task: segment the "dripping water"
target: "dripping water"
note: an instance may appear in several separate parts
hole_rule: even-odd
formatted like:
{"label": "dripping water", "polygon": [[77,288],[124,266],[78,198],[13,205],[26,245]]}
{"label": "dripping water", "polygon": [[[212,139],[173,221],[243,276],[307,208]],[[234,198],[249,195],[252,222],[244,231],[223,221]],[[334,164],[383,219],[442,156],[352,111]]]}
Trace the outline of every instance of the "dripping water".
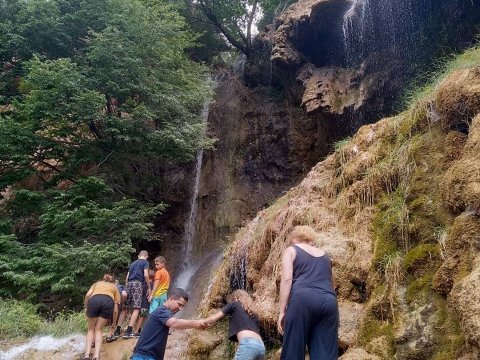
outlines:
{"label": "dripping water", "polygon": [[[200,149],[197,154],[195,168],[195,175],[192,196],[190,200],[190,209],[188,217],[184,227],[184,234],[183,249],[184,258],[179,275],[175,283],[174,287],[179,287],[185,289],[189,288],[191,278],[199,268],[199,262],[195,263],[194,260],[194,242],[196,230],[196,222],[198,207],[197,201],[199,190],[202,163],[203,159],[203,149]],[[207,123],[210,106],[210,102],[209,100],[205,102],[202,111],[202,120]]]}

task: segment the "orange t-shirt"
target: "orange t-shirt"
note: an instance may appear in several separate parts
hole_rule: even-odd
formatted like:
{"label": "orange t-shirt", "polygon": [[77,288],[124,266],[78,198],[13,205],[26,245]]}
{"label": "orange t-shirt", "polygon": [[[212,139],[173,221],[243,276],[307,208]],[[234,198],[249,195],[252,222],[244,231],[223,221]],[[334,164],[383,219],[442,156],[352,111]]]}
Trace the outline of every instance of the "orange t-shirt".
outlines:
{"label": "orange t-shirt", "polygon": [[160,281],[159,285],[157,289],[153,295],[153,297],[158,297],[168,292],[168,289],[170,285],[170,276],[166,269],[162,267],[162,269],[156,271],[155,274],[154,281]]}
{"label": "orange t-shirt", "polygon": [[92,297],[95,295],[107,295],[111,297],[114,301],[115,303],[120,304],[121,299],[120,294],[116,286],[112,283],[101,280],[93,284],[92,287],[93,292],[91,296]]}

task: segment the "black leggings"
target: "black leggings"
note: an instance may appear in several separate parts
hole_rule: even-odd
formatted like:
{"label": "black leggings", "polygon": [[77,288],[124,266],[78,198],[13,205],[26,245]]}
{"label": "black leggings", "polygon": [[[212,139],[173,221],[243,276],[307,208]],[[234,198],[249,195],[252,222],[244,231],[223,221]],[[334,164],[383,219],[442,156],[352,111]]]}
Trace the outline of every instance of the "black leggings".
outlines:
{"label": "black leggings", "polygon": [[338,357],[338,345],[337,341],[339,320],[337,300],[335,296],[330,294],[310,289],[301,288],[293,292],[287,308],[285,319],[285,330],[281,355],[281,360],[304,360],[305,356],[305,348],[308,347],[311,360],[336,360]]}

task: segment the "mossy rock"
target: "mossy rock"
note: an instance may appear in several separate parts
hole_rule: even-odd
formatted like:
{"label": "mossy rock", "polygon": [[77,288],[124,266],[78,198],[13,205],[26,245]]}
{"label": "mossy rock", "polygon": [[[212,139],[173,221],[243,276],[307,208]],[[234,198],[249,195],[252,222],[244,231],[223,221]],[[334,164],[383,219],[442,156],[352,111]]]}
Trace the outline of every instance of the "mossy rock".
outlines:
{"label": "mossy rock", "polygon": [[377,351],[373,352],[376,355],[382,356],[386,354],[392,358],[395,353],[394,336],[394,328],[391,323],[378,320],[368,314],[364,319],[359,331],[358,340],[359,343],[362,347],[367,348],[374,349],[378,343],[378,339],[382,339],[382,348]]}
{"label": "mossy rock", "polygon": [[427,274],[412,281],[411,281],[407,287],[405,296],[405,300],[410,304],[414,303],[419,304],[425,304],[428,300],[431,292],[432,284],[432,280],[433,274]]}
{"label": "mossy rock", "polygon": [[224,341],[224,337],[214,332],[210,331],[197,331],[192,334],[189,340],[188,347],[188,352],[187,352],[189,359],[208,359],[213,350],[219,346]]}
{"label": "mossy rock", "polygon": [[404,257],[403,264],[403,268],[407,273],[412,274],[416,277],[424,276],[426,272],[431,273],[433,269],[437,267],[438,262],[440,254],[439,245],[437,244],[421,244],[408,251]]}
{"label": "mossy rock", "polygon": [[431,360],[443,360],[458,359],[465,343],[465,338],[461,330],[459,317],[447,304],[446,300],[437,296],[435,299],[435,303],[437,310],[437,316],[436,333],[437,337],[435,341],[435,354]]}
{"label": "mossy rock", "polygon": [[447,130],[454,129],[464,129],[468,126],[467,123],[474,116],[480,112],[480,67],[461,69],[454,72],[441,83],[436,93],[435,104],[441,116],[442,127]]}

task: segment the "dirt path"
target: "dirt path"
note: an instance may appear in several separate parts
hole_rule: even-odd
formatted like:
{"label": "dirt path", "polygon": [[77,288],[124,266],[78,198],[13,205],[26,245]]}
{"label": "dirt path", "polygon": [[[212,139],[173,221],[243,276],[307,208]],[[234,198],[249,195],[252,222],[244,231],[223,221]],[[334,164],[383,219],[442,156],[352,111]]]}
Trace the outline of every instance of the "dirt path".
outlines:
{"label": "dirt path", "polygon": [[[101,350],[101,360],[127,360],[132,353],[137,340],[138,339],[126,339],[120,338],[116,341],[108,344],[104,343]],[[172,330],[168,340],[165,356],[165,360],[184,360],[187,358],[182,354],[186,351],[186,346],[191,330]]]}

